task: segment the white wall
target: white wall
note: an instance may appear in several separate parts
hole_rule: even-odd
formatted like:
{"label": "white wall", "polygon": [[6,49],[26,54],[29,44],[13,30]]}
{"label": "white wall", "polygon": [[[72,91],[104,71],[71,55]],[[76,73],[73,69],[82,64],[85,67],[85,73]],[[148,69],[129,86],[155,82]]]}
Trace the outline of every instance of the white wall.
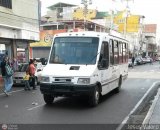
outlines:
{"label": "white wall", "polygon": [[34,19],[38,19],[38,0],[12,0],[12,12],[17,15],[25,17]]}
{"label": "white wall", "polygon": [[9,38],[21,39],[34,40],[39,40],[39,23],[38,0],[12,0],[12,9],[8,9],[3,7],[0,7],[0,37]]}

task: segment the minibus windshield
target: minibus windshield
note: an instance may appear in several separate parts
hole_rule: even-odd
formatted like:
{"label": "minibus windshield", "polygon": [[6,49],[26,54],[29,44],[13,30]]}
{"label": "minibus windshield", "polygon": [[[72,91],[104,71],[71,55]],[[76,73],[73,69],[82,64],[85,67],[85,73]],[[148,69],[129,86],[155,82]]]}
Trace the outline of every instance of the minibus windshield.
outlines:
{"label": "minibus windshield", "polygon": [[95,55],[96,55],[98,50],[99,38],[95,37],[58,37],[56,38],[55,38],[51,52],[49,63],[60,64],[95,64],[96,62],[96,58],[93,60],[92,60]]}

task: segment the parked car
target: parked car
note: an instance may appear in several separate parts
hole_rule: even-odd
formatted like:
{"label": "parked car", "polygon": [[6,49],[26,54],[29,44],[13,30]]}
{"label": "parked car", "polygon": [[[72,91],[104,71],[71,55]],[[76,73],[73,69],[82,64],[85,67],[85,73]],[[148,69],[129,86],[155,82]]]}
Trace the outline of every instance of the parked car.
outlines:
{"label": "parked car", "polygon": [[151,59],[148,55],[147,57],[143,58],[146,63],[150,63],[152,61],[152,57]]}
{"label": "parked car", "polygon": [[48,60],[45,58],[35,58],[36,60],[36,62],[41,62],[43,66],[44,65],[45,66],[46,65]]}
{"label": "parked car", "polygon": [[[18,85],[24,85],[24,83],[23,78],[25,74],[29,64],[27,63],[23,63],[18,65],[20,66],[17,68],[19,68],[18,71],[15,72],[13,76],[13,81],[14,85],[20,84]],[[39,77],[40,74],[43,69],[43,65],[42,64],[37,62],[35,65],[36,69],[35,76],[36,77],[35,84],[36,85],[40,82],[38,77]]]}
{"label": "parked car", "polygon": [[160,61],[160,57],[157,56],[155,59],[156,61]]}
{"label": "parked car", "polygon": [[141,57],[136,57],[135,60],[137,64],[137,65],[141,65],[145,63],[144,62]]}

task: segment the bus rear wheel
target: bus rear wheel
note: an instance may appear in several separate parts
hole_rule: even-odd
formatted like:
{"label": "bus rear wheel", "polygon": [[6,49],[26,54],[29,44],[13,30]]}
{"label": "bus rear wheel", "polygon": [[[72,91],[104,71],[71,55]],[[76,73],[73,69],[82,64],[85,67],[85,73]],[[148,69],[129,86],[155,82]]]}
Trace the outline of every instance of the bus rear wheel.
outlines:
{"label": "bus rear wheel", "polygon": [[121,88],[122,82],[122,77],[120,77],[118,83],[118,87],[115,89],[115,93],[119,93]]}

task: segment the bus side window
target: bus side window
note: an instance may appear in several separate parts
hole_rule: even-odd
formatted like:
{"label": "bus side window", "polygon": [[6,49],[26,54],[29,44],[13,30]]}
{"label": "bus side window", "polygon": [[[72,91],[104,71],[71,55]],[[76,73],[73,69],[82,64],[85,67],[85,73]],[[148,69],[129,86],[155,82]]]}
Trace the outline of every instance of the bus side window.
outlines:
{"label": "bus side window", "polygon": [[109,46],[110,58],[110,65],[113,65],[114,63],[114,48],[113,41],[114,40],[110,39],[109,44],[110,48]]}
{"label": "bus side window", "polygon": [[123,42],[123,63],[126,63],[127,59],[126,54],[126,43]]}
{"label": "bus side window", "polygon": [[105,69],[109,67],[109,46],[108,42],[103,42],[101,48],[101,50],[100,55],[98,68],[103,69]]}
{"label": "bus side window", "polygon": [[129,54],[128,47],[128,43],[126,43],[126,62],[128,62]]}
{"label": "bus side window", "polygon": [[119,54],[118,45],[118,41],[114,40],[114,64],[118,64],[119,62]]}
{"label": "bus side window", "polygon": [[122,42],[120,40],[119,45],[119,63],[123,63],[123,59],[122,46]]}

